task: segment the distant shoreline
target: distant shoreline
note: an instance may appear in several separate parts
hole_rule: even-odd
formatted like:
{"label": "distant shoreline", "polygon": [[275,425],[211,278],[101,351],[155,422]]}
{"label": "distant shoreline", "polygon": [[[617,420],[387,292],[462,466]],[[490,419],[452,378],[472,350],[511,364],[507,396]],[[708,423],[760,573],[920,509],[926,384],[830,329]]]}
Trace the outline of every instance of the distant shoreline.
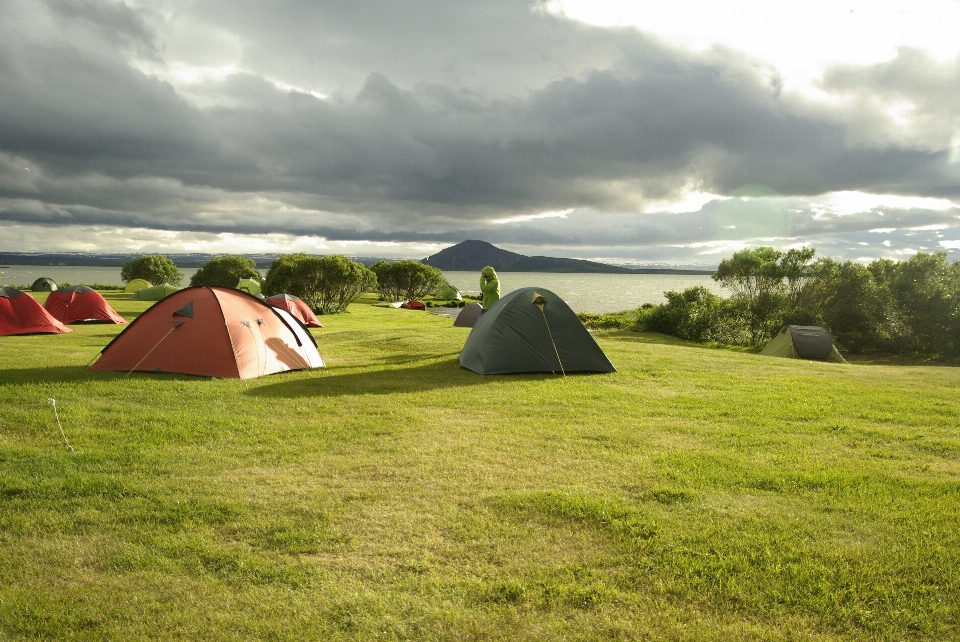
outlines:
{"label": "distant shoreline", "polygon": [[[0,262],[5,263],[0,269],[8,269],[18,266],[61,267],[120,267],[141,254],[117,255],[88,255],[68,253],[62,254],[25,254],[6,252],[0,252]],[[602,270],[549,269],[527,270],[498,270],[508,273],[538,272],[564,274],[581,274],[604,273],[616,274],[711,275],[716,271],[706,269],[631,267],[610,265],[610,271]],[[216,255],[186,255],[166,254],[178,268],[199,268]],[[276,256],[256,255],[246,255],[254,260],[258,269],[267,269]],[[373,257],[349,257],[368,266],[380,259]],[[463,270],[445,270],[449,271],[465,271]]]}
{"label": "distant shoreline", "polygon": [[[533,272],[561,274],[613,274],[622,275],[665,274],[688,275],[713,275],[717,270],[679,269],[681,268],[629,268],[623,267],[621,270],[606,272],[598,270],[588,271],[556,270],[543,269],[539,270],[499,270],[499,273],[514,273],[519,274]],[[462,270],[443,270],[446,271],[464,271]]]}

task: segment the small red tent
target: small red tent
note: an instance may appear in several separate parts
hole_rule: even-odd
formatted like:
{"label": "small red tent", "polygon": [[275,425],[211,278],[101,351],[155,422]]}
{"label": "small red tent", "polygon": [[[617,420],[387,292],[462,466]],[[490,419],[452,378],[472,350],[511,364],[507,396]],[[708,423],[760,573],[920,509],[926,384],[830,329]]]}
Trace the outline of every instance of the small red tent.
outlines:
{"label": "small red tent", "polygon": [[42,333],[63,333],[72,331],[50,315],[32,296],[12,287],[0,287],[0,335],[12,335]]}
{"label": "small red tent", "polygon": [[400,307],[404,309],[419,310],[426,310],[426,306],[423,302],[411,300],[403,303]]}
{"label": "small red tent", "polygon": [[249,379],[282,371],[323,367],[314,339],[304,327],[286,311],[269,306],[253,296],[236,289],[216,286],[199,286],[181,290],[164,298],[142,314],[101,351],[101,356],[89,369],[94,370],[172,372],[203,376]]}
{"label": "small red tent", "polygon": [[315,327],[322,328],[323,326],[309,307],[309,306],[298,297],[287,294],[278,294],[264,299],[267,304],[286,310],[308,327]]}
{"label": "small red tent", "polygon": [[100,293],[86,286],[73,286],[51,292],[43,306],[51,315],[61,322],[67,324],[79,322],[92,322],[122,324],[128,323],[120,315],[116,313]]}

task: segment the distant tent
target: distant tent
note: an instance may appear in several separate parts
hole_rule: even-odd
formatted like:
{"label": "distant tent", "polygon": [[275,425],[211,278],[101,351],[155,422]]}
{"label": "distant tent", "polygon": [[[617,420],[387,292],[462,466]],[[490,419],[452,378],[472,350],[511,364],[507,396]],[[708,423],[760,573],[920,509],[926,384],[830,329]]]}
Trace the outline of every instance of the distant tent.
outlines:
{"label": "distant tent", "polygon": [[9,287],[0,287],[0,336],[13,335],[47,333],[64,333],[72,331],[52,316],[31,296],[15,288]]}
{"label": "distant tent", "polygon": [[266,304],[252,296],[235,289],[216,286],[199,286],[181,290],[167,297],[144,312],[101,351],[101,356],[89,369],[96,371],[128,371],[171,372],[203,376],[248,379],[283,371],[324,367],[314,340],[308,331],[289,313]]}
{"label": "distant tent", "polygon": [[34,281],[31,287],[31,291],[37,292],[48,291],[55,291],[59,288],[54,280],[46,277],[40,277]]}
{"label": "distant tent", "polygon": [[264,299],[267,304],[283,309],[291,314],[307,327],[324,327],[309,307],[309,306],[298,297],[287,294],[279,294]]}
{"label": "distant tent", "polygon": [[170,295],[182,290],[184,288],[164,283],[165,284],[143,288],[138,290],[131,296],[131,300],[159,301]]}
{"label": "distant tent", "polygon": [[257,295],[261,293],[261,285],[258,280],[247,278],[241,278],[237,284],[236,289],[240,290],[252,295]]}
{"label": "distant tent", "polygon": [[784,325],[780,331],[763,349],[759,354],[767,356],[839,362],[846,362],[837,350],[829,331],[822,327],[814,326]]}
{"label": "distant tent", "polygon": [[479,302],[475,302],[469,304],[462,309],[457,316],[453,325],[456,327],[473,327],[482,314],[483,309]]}
{"label": "distant tent", "polygon": [[461,293],[454,287],[448,284],[441,287],[436,293],[434,298],[438,300],[450,301],[454,300],[458,301],[462,300]]}
{"label": "distant tent", "polygon": [[426,310],[426,306],[423,302],[410,300],[402,303],[399,307],[404,309],[417,310]]}
{"label": "distant tent", "polygon": [[496,374],[538,372],[570,373],[575,372],[617,372],[599,346],[574,313],[561,298],[548,290],[540,288],[523,288],[506,294],[484,312],[474,326],[459,357],[460,365],[480,374]]}
{"label": "distant tent", "polygon": [[116,313],[100,293],[86,286],[72,286],[50,293],[43,307],[55,318],[62,323],[67,324],[79,322],[92,322],[122,324],[128,323],[120,315]]}
{"label": "distant tent", "polygon": [[144,279],[133,279],[127,283],[124,289],[124,293],[134,293],[141,289],[148,288],[152,286],[150,282]]}

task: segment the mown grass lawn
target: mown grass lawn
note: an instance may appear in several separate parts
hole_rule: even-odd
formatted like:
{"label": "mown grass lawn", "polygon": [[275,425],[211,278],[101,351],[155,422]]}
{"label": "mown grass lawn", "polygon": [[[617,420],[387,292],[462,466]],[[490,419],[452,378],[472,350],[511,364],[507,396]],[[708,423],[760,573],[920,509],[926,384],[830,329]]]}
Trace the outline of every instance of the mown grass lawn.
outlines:
{"label": "mown grass lawn", "polygon": [[[409,640],[711,640],[958,639],[960,627],[960,367],[820,364],[699,347],[658,336],[619,331],[595,335],[620,373],[588,376],[479,376],[456,367],[456,358],[468,332],[433,314],[376,307],[369,301],[353,305],[349,314],[322,318],[326,328],[313,331],[329,368],[246,381],[145,374],[93,373],[83,368],[119,329],[112,326],[75,326],[72,335],[0,338],[0,639]],[[130,319],[148,306],[108,294],[117,311]],[[64,446],[46,398],[55,398],[73,453]]]}

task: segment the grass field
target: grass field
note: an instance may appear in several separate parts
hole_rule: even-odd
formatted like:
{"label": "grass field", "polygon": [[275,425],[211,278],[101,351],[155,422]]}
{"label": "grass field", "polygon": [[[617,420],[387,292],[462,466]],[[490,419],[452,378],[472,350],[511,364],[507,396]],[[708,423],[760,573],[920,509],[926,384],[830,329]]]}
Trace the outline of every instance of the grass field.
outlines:
{"label": "grass field", "polygon": [[[431,314],[377,307],[367,300],[313,330],[329,368],[242,381],[168,375],[93,373],[83,368],[119,329],[113,326],[74,326],[73,334],[0,338],[0,639],[145,640],[881,640],[960,639],[960,367],[841,365],[768,358],[624,331],[595,334],[619,373],[583,376],[481,376],[457,368],[456,357],[469,331]],[[149,305],[107,294],[117,311],[130,319]],[[67,452],[46,398],[54,397],[74,453]]]}

